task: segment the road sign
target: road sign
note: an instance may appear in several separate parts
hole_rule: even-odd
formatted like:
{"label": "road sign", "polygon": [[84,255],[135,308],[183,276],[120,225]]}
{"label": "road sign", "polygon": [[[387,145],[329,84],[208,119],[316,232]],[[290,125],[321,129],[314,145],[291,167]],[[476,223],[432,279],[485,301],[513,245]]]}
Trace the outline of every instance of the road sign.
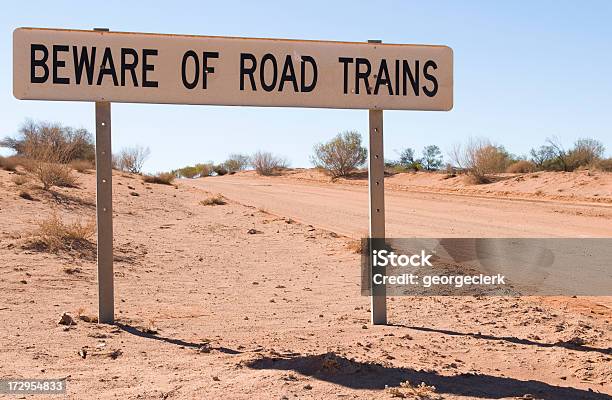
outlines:
{"label": "road sign", "polygon": [[331,108],[390,110],[451,110],[453,103],[453,53],[449,47],[443,46],[240,38],[28,28],[17,28],[13,35],[13,93],[19,99],[149,103]]}
{"label": "road sign", "polygon": [[[175,35],[110,32],[105,28],[88,31],[30,28],[17,28],[13,35],[13,93],[17,99],[87,101],[96,103],[96,146],[99,322],[114,323],[114,311],[111,140],[111,102],[332,108],[369,109],[369,167],[370,237],[385,240],[384,197],[383,109],[449,111],[453,105],[453,52],[446,46],[384,44],[377,40],[361,43]],[[371,320],[373,324],[387,324],[386,293],[380,291],[371,298]]]}

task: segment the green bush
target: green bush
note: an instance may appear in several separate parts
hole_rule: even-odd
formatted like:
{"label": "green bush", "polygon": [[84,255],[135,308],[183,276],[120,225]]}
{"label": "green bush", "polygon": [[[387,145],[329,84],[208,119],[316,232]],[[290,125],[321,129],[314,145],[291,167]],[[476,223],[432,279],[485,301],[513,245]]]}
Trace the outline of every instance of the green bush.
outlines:
{"label": "green bush", "polygon": [[321,168],[328,172],[333,178],[346,176],[356,169],[364,164],[367,158],[367,149],[361,145],[361,135],[355,131],[347,131],[337,135],[327,143],[320,143],[314,146],[314,154],[311,158],[312,163],[318,168]]}
{"label": "green bush", "polygon": [[229,173],[233,173],[241,171],[247,168],[249,164],[249,158],[247,155],[239,154],[230,154],[227,159],[223,162],[223,166],[227,171]]}
{"label": "green bush", "polygon": [[211,163],[203,163],[205,164],[200,163],[193,166],[188,166],[172,171],[176,176],[184,178],[192,178],[211,176],[215,169],[215,165]]}
{"label": "green bush", "polygon": [[441,152],[438,146],[434,145],[429,145],[424,148],[422,153],[423,157],[420,161],[420,163],[424,169],[428,171],[437,170],[442,166],[443,160]]}

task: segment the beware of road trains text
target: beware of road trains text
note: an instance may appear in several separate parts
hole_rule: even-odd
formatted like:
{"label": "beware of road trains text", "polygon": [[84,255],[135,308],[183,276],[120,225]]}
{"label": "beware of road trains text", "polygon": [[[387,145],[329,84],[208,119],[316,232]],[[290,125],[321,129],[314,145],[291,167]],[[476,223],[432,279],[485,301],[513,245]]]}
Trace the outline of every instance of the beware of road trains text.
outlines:
{"label": "beware of road trains text", "polygon": [[373,109],[448,110],[452,108],[452,50],[445,46],[241,38],[129,33],[30,28],[17,28],[13,35],[13,90],[16,97],[22,99],[232,105],[311,107]]}
{"label": "beware of road trains text", "polygon": [[[106,79],[115,86],[148,87],[159,87],[159,81],[153,78],[155,59],[160,53],[157,49],[120,48],[116,49],[59,44],[49,46],[42,44],[30,44],[30,82],[36,84],[50,82],[59,85],[73,83],[77,85],[102,85]],[[339,56],[337,65],[343,72],[343,93],[378,95],[382,90],[390,95],[405,96],[435,96],[438,91],[438,81],[436,77],[437,63],[432,60],[394,60],[380,59],[375,64],[367,58]],[[238,86],[241,91],[248,90],[310,92],[316,89],[319,71],[316,59],[309,55],[301,55],[297,61],[291,54],[279,56],[269,53],[259,56],[246,52],[240,53]],[[199,89],[206,90],[215,72],[215,60],[223,56],[219,51],[201,51],[187,50],[177,64],[183,86],[192,90]],[[66,58],[72,58],[71,70],[66,70]]]}

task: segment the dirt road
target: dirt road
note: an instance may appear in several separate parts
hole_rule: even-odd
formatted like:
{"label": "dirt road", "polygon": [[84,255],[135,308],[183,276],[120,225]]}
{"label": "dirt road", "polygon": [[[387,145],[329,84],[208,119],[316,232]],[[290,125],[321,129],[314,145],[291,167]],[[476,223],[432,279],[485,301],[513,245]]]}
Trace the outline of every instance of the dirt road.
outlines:
{"label": "dirt road", "polygon": [[[522,200],[503,198],[485,198],[473,196],[391,190],[386,190],[386,218],[387,236],[402,237],[418,236],[425,237],[612,237],[612,207],[608,204],[586,204],[556,201]],[[292,181],[287,178],[246,176],[235,176],[209,177],[187,182],[209,191],[221,193],[230,199],[322,228],[356,238],[366,235],[368,224],[368,206],[367,187],[332,183],[311,183]]]}
{"label": "dirt road", "polygon": [[[13,179],[19,175],[0,170],[0,331],[0,378],[66,378],[67,399],[217,399],[393,399],[400,395],[408,399],[474,400],[531,398],[612,400],[610,305],[604,298],[578,298],[454,297],[391,297],[388,304],[390,326],[369,326],[369,298],[360,294],[359,255],[350,250],[352,240],[235,203],[208,207],[200,202],[210,196],[195,184],[248,203],[357,236],[367,222],[365,189],[303,183],[301,189],[279,176],[273,188],[266,179],[207,178],[180,182],[178,186],[147,184],[138,176],[117,172],[113,174],[115,325],[92,323],[97,312],[95,242],[89,241],[56,253],[45,250],[38,235],[39,223],[54,214],[66,223],[95,217],[95,174],[78,173],[79,187],[44,191],[33,179],[18,185]],[[470,223],[453,210],[488,213],[493,218],[499,208],[507,225],[520,232],[521,224],[507,221],[521,216],[522,205],[544,225],[555,218],[551,207],[568,210],[566,206],[543,206],[525,203],[457,198],[454,206],[442,196],[389,193],[391,231],[419,233],[418,228],[440,234],[449,220],[457,231]],[[591,233],[609,219],[569,215],[562,232]],[[494,231],[495,224],[474,216],[483,229],[474,235]],[[75,325],[58,324],[64,311],[75,317]],[[444,219],[428,221],[423,213],[440,213]]]}

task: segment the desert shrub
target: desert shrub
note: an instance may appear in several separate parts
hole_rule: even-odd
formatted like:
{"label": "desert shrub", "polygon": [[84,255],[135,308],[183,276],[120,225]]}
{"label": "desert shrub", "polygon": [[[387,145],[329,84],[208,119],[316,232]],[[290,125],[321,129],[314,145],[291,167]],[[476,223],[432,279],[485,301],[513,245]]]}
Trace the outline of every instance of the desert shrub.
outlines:
{"label": "desert shrub", "polygon": [[191,179],[196,177],[200,175],[200,170],[195,166],[188,166],[172,171],[179,177]]}
{"label": "desert shrub", "polygon": [[176,176],[184,178],[192,178],[209,176],[213,173],[215,169],[215,165],[212,163],[206,163],[204,164],[197,164],[193,166],[188,166],[172,171]]}
{"label": "desert shrub", "polygon": [[485,145],[484,147],[477,149],[474,155],[474,159],[475,163],[472,167],[472,173],[475,175],[483,176],[491,174],[504,172],[512,162],[511,158],[502,146]]}
{"label": "desert shrub", "polygon": [[423,157],[420,161],[420,163],[424,169],[428,171],[437,170],[442,166],[443,160],[441,152],[438,146],[434,145],[429,145],[424,148],[422,152]]}
{"label": "desert shrub", "polygon": [[48,190],[52,187],[76,187],[78,182],[77,178],[74,175],[70,167],[64,164],[39,160],[30,160],[25,166],[26,170],[34,176],[42,185],[44,190]]}
{"label": "desert shrub", "polygon": [[91,247],[90,239],[92,238],[95,232],[95,220],[92,219],[86,222],[79,221],[75,221],[71,223],[66,223],[59,218],[55,213],[52,216],[38,223],[38,230],[33,233],[33,239],[30,243],[31,246],[47,251],[52,252],[78,250]]}
{"label": "desert shrub", "polygon": [[589,138],[583,138],[577,140],[574,144],[574,148],[567,152],[567,165],[569,170],[574,170],[578,168],[591,166],[601,159],[604,153],[605,149],[604,145],[600,141]]}
{"label": "desert shrub", "polygon": [[164,173],[160,173],[152,175],[143,175],[143,181],[147,183],[160,184],[171,185],[174,180],[176,176],[174,173],[170,172],[166,172]]}
{"label": "desert shrub", "polygon": [[467,170],[469,176],[467,181],[476,184],[489,182],[488,175],[496,173],[504,172],[512,162],[512,158],[506,150],[501,146],[496,146],[486,139],[479,139],[471,138],[465,146],[455,145],[450,154],[452,161],[460,168]]}
{"label": "desert shrub", "polygon": [[281,169],[287,168],[288,162],[284,158],[275,155],[269,152],[257,151],[250,159],[251,164],[258,174],[263,175],[271,175]]}
{"label": "desert shrub", "polygon": [[537,170],[561,170],[562,168],[561,164],[558,160],[558,156],[554,148],[548,145],[543,145],[536,149],[535,148],[530,150],[531,161],[536,167]]}
{"label": "desert shrub", "polygon": [[38,180],[42,185],[44,190],[48,190],[52,187],[75,187],[77,184],[77,180],[67,163],[73,159],[75,152],[74,146],[79,147],[80,139],[75,139],[76,143],[67,139],[67,135],[61,125],[38,125],[34,124],[29,127],[22,129],[24,139],[20,143],[16,148],[19,153],[23,155],[24,159],[24,168]]}
{"label": "desert shrub", "polygon": [[452,178],[457,176],[457,170],[452,164],[448,163],[445,166],[443,171],[445,175],[444,178],[447,179]]}
{"label": "desert shrub", "polygon": [[208,162],[210,163],[206,163],[196,164],[196,167],[199,171],[199,176],[202,177],[210,176],[213,174],[215,166],[212,162]]}
{"label": "desert shrub", "polygon": [[386,161],[385,164],[385,173],[389,173],[393,174],[409,172],[414,170],[408,169],[406,168],[395,161]]}
{"label": "desert shrub", "polygon": [[546,144],[530,151],[531,160],[539,170],[560,171],[572,171],[578,168],[594,165],[603,156],[605,149],[604,145],[600,141],[589,138],[578,139],[574,144],[573,149],[567,150],[563,147],[558,139],[553,137],[546,140]]}
{"label": "desert shrub", "polygon": [[612,172],[612,158],[608,158],[606,159],[602,159],[598,160],[594,163],[593,164],[593,168],[606,172]]}
{"label": "desert shrub", "polygon": [[546,144],[536,149],[531,149],[530,153],[532,161],[538,170],[561,171],[570,171],[571,169],[568,163],[568,159],[567,157],[568,153],[561,144],[558,139],[553,137],[554,138],[546,138]]}
{"label": "desert shrub", "polygon": [[132,173],[140,174],[145,161],[147,160],[150,155],[150,149],[140,146],[131,147],[122,149],[115,157],[114,163],[119,170]]}
{"label": "desert shrub", "polygon": [[77,129],[70,127],[65,127],[58,123],[26,121],[20,129],[16,137],[7,137],[0,142],[0,146],[11,148],[16,152],[16,155],[33,159],[48,160],[50,154],[56,154],[59,159],[55,162],[67,162],[78,159],[93,161],[95,158],[95,149],[93,135],[85,129]]}
{"label": "desert shrub", "polygon": [[249,158],[247,155],[239,154],[230,154],[227,159],[223,163],[223,165],[228,172],[229,173],[234,173],[246,169],[249,164]]}
{"label": "desert shrub", "polygon": [[405,148],[400,154],[399,161],[398,159],[398,164],[405,169],[408,170],[418,171],[418,170],[422,169],[421,160],[415,158],[415,153],[414,149],[410,148]]}
{"label": "desert shrub", "polygon": [[221,194],[218,194],[210,196],[209,197],[201,201],[200,200],[200,204],[206,206],[223,205],[227,204],[227,202],[225,198]]}
{"label": "desert shrub", "polygon": [[220,165],[216,165],[213,167],[213,171],[219,176],[227,175],[228,171],[223,164],[218,164]]}
{"label": "desert shrub", "polygon": [[506,168],[506,172],[511,173],[527,173],[534,172],[536,168],[532,161],[525,160],[519,160],[517,161],[512,163]]}
{"label": "desert shrub", "polygon": [[23,159],[20,158],[15,156],[5,157],[0,156],[0,168],[1,168],[7,171],[16,171],[18,166],[23,164]]}
{"label": "desert shrub", "polygon": [[89,170],[95,169],[95,165],[90,161],[86,160],[74,160],[69,163],[70,167],[80,173],[84,173],[88,171]]}
{"label": "desert shrub", "polygon": [[29,181],[28,177],[25,175],[16,175],[12,177],[13,184],[14,183],[18,186],[19,186],[23,185]]}
{"label": "desert shrub", "polygon": [[328,172],[332,177],[339,177],[346,176],[356,169],[364,164],[367,158],[367,149],[361,145],[361,135],[355,131],[346,131],[337,135],[326,143],[320,143],[314,146],[314,154],[311,158],[311,162],[318,168],[321,168]]}

